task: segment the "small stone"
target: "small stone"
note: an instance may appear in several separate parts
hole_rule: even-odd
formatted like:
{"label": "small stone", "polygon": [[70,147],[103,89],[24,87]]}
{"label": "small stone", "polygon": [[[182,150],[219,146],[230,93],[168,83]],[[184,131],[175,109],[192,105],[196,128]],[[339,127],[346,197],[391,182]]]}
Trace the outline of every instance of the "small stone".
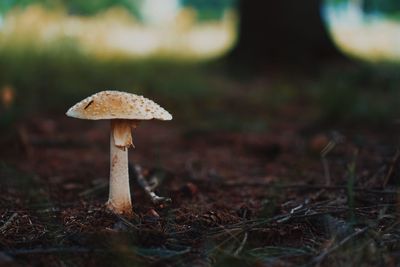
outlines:
{"label": "small stone", "polygon": [[194,184],[190,182],[188,182],[181,188],[181,192],[185,195],[191,197],[195,196],[198,192],[198,187]]}
{"label": "small stone", "polygon": [[327,146],[329,142],[329,138],[324,134],[317,134],[310,139],[309,144],[309,148],[312,153],[318,154]]}
{"label": "small stone", "polygon": [[146,212],[146,213],[143,217],[143,221],[149,223],[154,223],[158,222],[159,218],[160,220],[160,215],[153,209],[151,209]]}
{"label": "small stone", "polygon": [[247,220],[251,219],[253,213],[251,209],[246,205],[242,205],[239,209],[236,210],[237,215],[242,218]]}
{"label": "small stone", "polygon": [[159,218],[161,216],[153,209],[151,209],[147,211],[145,216],[147,216]]}

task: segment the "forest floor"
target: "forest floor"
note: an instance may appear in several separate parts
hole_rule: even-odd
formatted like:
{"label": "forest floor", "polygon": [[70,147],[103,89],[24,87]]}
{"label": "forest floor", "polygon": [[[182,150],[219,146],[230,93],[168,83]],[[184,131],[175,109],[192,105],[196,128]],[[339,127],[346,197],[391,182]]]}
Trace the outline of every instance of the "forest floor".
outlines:
{"label": "forest floor", "polygon": [[[0,266],[11,266],[340,266],[395,266],[400,260],[399,186],[400,166],[400,152],[398,148],[398,126],[394,123],[384,123],[378,126],[362,121],[333,122],[320,120],[320,106],[311,103],[300,93],[289,99],[267,90],[261,99],[255,88],[263,88],[269,81],[259,80],[244,91],[237,90],[223,96],[226,102],[212,101],[211,106],[223,105],[220,111],[208,112],[209,118],[179,119],[180,113],[174,113],[175,119],[170,122],[144,122],[133,134],[136,149],[130,149],[131,187],[135,216],[131,218],[113,215],[103,207],[108,195],[109,149],[109,123],[100,121],[86,121],[68,118],[61,112],[55,114],[40,111],[17,120],[9,131],[3,132],[0,146]],[[151,182],[157,181],[156,194],[171,198],[171,203],[153,204],[136,181],[134,166],[141,166],[143,176]],[[272,96],[279,104],[265,109],[266,98]],[[218,112],[229,114],[211,123]],[[282,94],[291,95],[281,87]],[[220,121],[230,122],[222,127]],[[195,107],[202,107],[197,100]],[[203,126],[196,128],[196,121]]]}

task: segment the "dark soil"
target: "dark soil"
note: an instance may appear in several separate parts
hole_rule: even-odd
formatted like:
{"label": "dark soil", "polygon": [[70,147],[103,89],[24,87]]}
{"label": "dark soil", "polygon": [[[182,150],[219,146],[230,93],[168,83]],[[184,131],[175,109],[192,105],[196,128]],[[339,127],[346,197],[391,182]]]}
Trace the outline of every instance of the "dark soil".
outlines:
{"label": "dark soil", "polygon": [[134,133],[135,149],[130,149],[130,162],[141,166],[145,177],[159,182],[156,192],[173,200],[171,204],[153,205],[135,181],[134,172],[131,179],[135,217],[131,219],[111,214],[104,207],[108,192],[109,142],[109,125],[105,122],[84,121],[58,116],[41,115],[22,120],[3,136],[0,148],[0,265],[10,266],[246,266],[396,266],[400,260],[399,190],[400,158],[395,131],[375,130],[364,127],[351,127],[334,132],[301,123],[295,119],[272,124],[268,130],[250,133],[227,131],[195,131],[170,122],[145,122]]}

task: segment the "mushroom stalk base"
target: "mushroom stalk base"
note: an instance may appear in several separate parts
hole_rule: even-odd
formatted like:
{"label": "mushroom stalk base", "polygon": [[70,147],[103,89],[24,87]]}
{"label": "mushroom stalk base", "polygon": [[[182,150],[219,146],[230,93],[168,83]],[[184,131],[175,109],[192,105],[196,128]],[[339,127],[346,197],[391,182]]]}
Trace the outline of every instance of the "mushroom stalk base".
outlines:
{"label": "mushroom stalk base", "polygon": [[[131,215],[133,214],[131,200],[129,181],[128,164],[128,149],[118,147],[115,143],[114,132],[119,126],[118,122],[114,122],[112,125],[110,140],[110,182],[109,199],[107,203],[107,208],[114,212],[118,214]],[[126,129],[130,133],[130,128],[122,127]]]}

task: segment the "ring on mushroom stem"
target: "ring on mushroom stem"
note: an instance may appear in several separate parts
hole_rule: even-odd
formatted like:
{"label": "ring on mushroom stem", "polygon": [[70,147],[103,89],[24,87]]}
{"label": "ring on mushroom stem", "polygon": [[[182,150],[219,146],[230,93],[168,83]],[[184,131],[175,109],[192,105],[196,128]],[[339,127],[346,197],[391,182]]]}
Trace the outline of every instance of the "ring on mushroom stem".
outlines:
{"label": "ring on mushroom stem", "polygon": [[96,120],[102,120],[107,119],[111,120],[110,149],[110,183],[109,198],[106,204],[108,209],[116,213],[130,216],[133,214],[132,207],[129,183],[128,164],[128,147],[134,147],[132,137],[131,130],[137,127],[140,121],[153,119],[162,120],[172,120],[172,115],[167,111],[151,100],[134,94],[117,91],[103,91],[86,98],[69,109],[66,114],[68,116],[81,119]]}
{"label": "ring on mushroom stem", "polygon": [[134,147],[132,139],[131,128],[137,128],[132,126],[136,123],[129,120],[125,120],[115,119],[116,120],[111,120],[111,129],[115,146],[116,146],[124,150],[129,147],[132,146]]}

